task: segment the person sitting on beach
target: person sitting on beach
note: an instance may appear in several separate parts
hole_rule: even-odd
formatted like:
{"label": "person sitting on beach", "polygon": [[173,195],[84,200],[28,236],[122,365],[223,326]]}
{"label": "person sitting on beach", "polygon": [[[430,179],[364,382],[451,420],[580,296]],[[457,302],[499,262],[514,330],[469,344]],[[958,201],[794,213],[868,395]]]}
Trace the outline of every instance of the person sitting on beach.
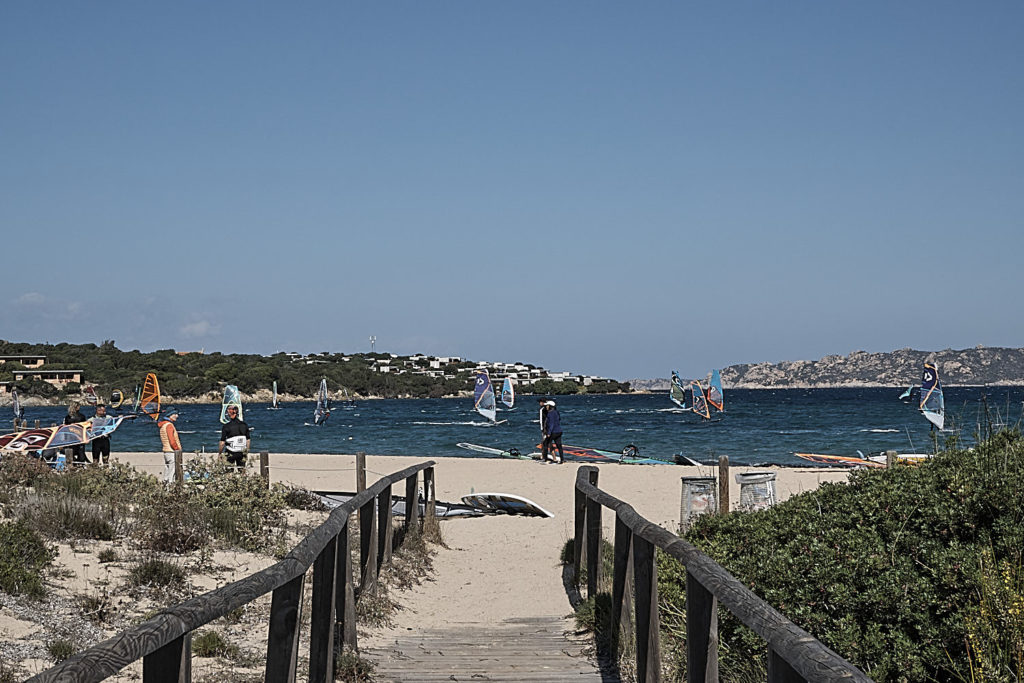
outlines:
{"label": "person sitting on beach", "polygon": [[237,469],[245,467],[247,454],[250,446],[250,428],[246,423],[238,419],[238,408],[234,406],[228,406],[227,413],[229,420],[221,429],[221,437],[218,447],[218,454],[226,454],[226,461]]}

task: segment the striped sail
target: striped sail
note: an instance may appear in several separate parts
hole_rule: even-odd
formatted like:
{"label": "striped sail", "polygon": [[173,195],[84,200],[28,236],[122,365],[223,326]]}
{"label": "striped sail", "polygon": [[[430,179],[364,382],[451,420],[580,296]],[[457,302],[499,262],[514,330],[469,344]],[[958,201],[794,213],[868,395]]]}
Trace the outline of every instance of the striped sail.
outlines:
{"label": "striped sail", "polygon": [[712,372],[707,395],[707,400],[709,404],[719,411],[724,411],[724,395],[722,390],[721,377],[718,369],[714,369]]}
{"label": "striped sail", "polygon": [[145,378],[139,397],[138,408],[154,420],[158,420],[160,415],[161,399],[159,384],[155,373],[148,373]]}
{"label": "striped sail", "polygon": [[515,398],[515,393],[512,379],[507,377],[504,380],[501,395],[501,402],[510,409],[514,406]]}
{"label": "striped sail", "polygon": [[487,371],[484,370],[477,373],[474,391],[475,409],[486,418],[491,421],[496,421],[496,404],[494,391]]}
{"label": "striped sail", "polygon": [[693,405],[692,410],[703,418],[710,419],[710,410],[702,387],[698,381],[691,381],[690,388],[692,395]]}
{"label": "striped sail", "polygon": [[941,431],[944,426],[944,399],[935,363],[925,362],[923,367],[921,391],[919,409],[925,418]]}
{"label": "striped sail", "polygon": [[677,372],[673,370],[672,374],[670,390],[670,398],[678,407],[689,410],[690,406],[686,394],[687,393]]}

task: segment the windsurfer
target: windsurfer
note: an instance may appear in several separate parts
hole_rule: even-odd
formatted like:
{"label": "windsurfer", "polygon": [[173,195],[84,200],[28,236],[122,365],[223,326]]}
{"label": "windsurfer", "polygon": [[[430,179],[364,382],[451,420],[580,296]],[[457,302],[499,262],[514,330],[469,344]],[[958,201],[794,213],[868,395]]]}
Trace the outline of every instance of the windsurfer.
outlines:
{"label": "windsurfer", "polygon": [[162,446],[162,452],[165,466],[164,473],[164,481],[170,483],[174,481],[175,467],[175,451],[181,450],[181,445],[175,423],[179,415],[178,411],[172,408],[165,411],[162,418],[158,423],[158,427]]}
{"label": "windsurfer", "polygon": [[245,467],[246,456],[250,448],[249,426],[238,418],[238,406],[230,405],[226,410],[229,421],[222,426],[221,437],[218,447],[218,454],[226,454],[226,461],[237,469]]}
{"label": "windsurfer", "polygon": [[[110,448],[110,440],[109,436],[100,436],[92,440],[91,445],[93,465],[98,465],[109,464]],[[94,431],[100,428],[109,426],[114,423],[114,419],[106,414],[106,408],[105,404],[99,403],[95,409],[95,414],[91,421],[92,428]]]}
{"label": "windsurfer", "polygon": [[542,461],[547,461],[549,449],[552,445],[557,446],[558,452],[558,458],[554,460],[554,454],[552,448],[552,458],[555,463],[560,464],[564,463],[564,455],[562,443],[562,428],[560,422],[560,416],[554,401],[547,401],[545,404],[546,408],[544,415],[544,427],[545,437],[542,446]]}

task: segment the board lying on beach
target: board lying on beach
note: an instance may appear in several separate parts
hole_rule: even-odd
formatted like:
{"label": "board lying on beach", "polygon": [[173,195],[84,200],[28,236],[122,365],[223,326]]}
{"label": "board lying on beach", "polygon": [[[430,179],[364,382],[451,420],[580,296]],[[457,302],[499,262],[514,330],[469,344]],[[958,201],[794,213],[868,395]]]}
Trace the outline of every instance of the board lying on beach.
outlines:
{"label": "board lying on beach", "polygon": [[516,459],[529,460],[533,459],[531,455],[527,454],[521,454],[517,449],[513,448],[505,450],[463,442],[456,444],[458,447],[477,452],[502,457]]}
{"label": "board lying on beach", "polygon": [[[477,517],[485,513],[474,506],[464,504],[436,501],[435,508],[437,517],[453,517],[460,516]],[[346,492],[337,492],[313,491],[330,510],[336,508],[353,498],[357,494]],[[406,503],[404,497],[392,496],[392,513],[396,516],[406,516]],[[419,515],[425,514],[425,502],[419,501]]]}
{"label": "board lying on beach", "polygon": [[857,468],[861,467],[870,468],[882,468],[886,467],[885,463],[880,463],[854,456],[845,456],[824,454],[794,453],[795,456],[815,463],[833,466],[839,466]]}
{"label": "board lying on beach", "polygon": [[542,508],[535,503],[527,499],[513,494],[501,493],[474,493],[462,497],[463,503],[483,512],[517,514],[531,516],[554,517],[554,514]]}
{"label": "board lying on beach", "polygon": [[[666,461],[649,458],[642,458],[637,455],[638,451],[635,446],[628,446],[621,452],[616,452],[599,449],[567,445],[563,445],[563,451],[566,456],[570,456],[574,459],[593,462],[616,462],[626,464],[671,464]],[[537,448],[542,450],[544,444],[537,444]],[[553,448],[549,446],[549,453]]]}

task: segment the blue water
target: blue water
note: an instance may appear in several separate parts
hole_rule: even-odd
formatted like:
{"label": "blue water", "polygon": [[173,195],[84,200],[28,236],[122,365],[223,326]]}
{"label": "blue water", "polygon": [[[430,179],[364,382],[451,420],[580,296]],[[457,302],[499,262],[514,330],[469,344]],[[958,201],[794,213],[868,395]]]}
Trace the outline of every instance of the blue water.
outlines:
{"label": "blue water", "polygon": [[[929,425],[913,406],[898,401],[899,389],[726,390],[727,411],[719,422],[703,423],[695,414],[678,411],[664,394],[556,397],[563,422],[564,443],[618,451],[628,444],[637,445],[642,456],[669,459],[677,452],[699,461],[711,461],[724,454],[735,464],[807,465],[792,455],[794,451],[854,455],[858,449],[866,453],[891,449],[904,452],[932,450]],[[509,423],[492,427],[472,410],[473,399],[403,399],[359,401],[335,404],[329,422],[323,427],[311,426],[314,402],[285,404],[276,412],[261,404],[246,404],[244,417],[253,430],[253,451],[298,453],[366,453],[423,457],[445,456],[488,457],[456,446],[459,441],[529,453],[540,440],[536,398],[525,397],[514,410],[498,412]],[[983,416],[980,399],[984,391],[992,419],[1015,425],[1021,418],[1024,387],[946,388],[947,426],[960,427],[962,439],[969,445]],[[179,430],[184,450],[217,450],[220,405],[180,405]],[[123,425],[113,436],[112,449],[116,451],[159,451],[159,440],[155,424],[145,416]],[[46,425],[62,419],[66,410],[58,407],[27,407],[26,418]],[[82,410],[89,417],[92,408]]]}

